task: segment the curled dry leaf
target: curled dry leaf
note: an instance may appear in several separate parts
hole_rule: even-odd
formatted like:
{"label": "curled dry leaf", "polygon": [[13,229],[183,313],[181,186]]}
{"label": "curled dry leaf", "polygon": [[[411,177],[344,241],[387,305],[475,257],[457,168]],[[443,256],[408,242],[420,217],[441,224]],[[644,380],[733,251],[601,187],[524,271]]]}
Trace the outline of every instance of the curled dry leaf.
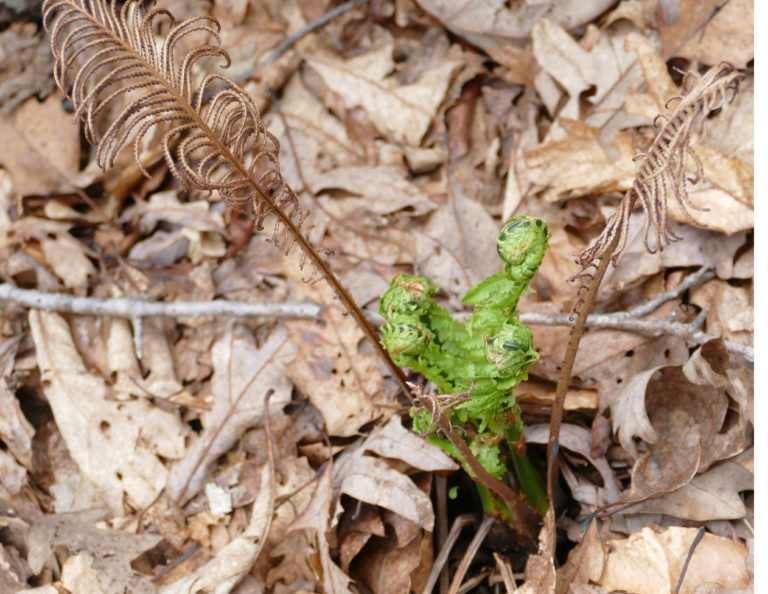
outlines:
{"label": "curled dry leaf", "polygon": [[385,427],[373,431],[370,436],[345,450],[335,463],[333,483],[333,499],[335,503],[334,522],[342,511],[340,496],[346,494],[358,500],[387,509],[411,521],[429,532],[433,531],[434,515],[430,499],[404,474],[393,468],[383,460],[365,454],[366,450],[385,452],[388,458],[399,459],[422,470],[453,470],[457,467],[452,460],[436,447],[409,433],[402,427],[399,417],[394,416]]}
{"label": "curled dry leaf", "polygon": [[202,415],[203,431],[198,439],[169,473],[165,493],[174,500],[185,503],[202,488],[205,479],[211,471],[213,462],[239,439],[244,430],[257,424],[263,420],[265,398],[271,391],[270,410],[279,410],[290,401],[292,386],[285,373],[285,365],[295,357],[296,349],[285,330],[280,328],[274,330],[264,344],[258,348],[251,332],[243,327],[230,325],[225,335],[214,344],[212,354],[214,373],[211,384],[213,401],[211,410]]}
{"label": "curled dry leaf", "polygon": [[312,530],[316,545],[316,554],[319,554],[323,578],[323,591],[335,594],[346,594],[350,592],[349,587],[351,580],[331,558],[327,537],[332,496],[333,473],[335,475],[335,464],[328,464],[317,483],[312,499],[299,518],[291,526],[292,531],[304,529]]}
{"label": "curled dry leaf", "polygon": [[629,86],[641,83],[641,72],[633,52],[624,46],[628,28],[616,28],[612,31],[600,31],[591,27],[589,33],[582,38],[582,43],[589,39],[591,47],[586,49],[563,28],[543,17],[533,25],[532,32],[533,53],[541,67],[565,89],[569,96],[569,100],[556,115],[561,117],[578,118],[580,114],[580,100],[583,92],[589,90],[595,91],[589,98],[592,107],[584,123],[601,128],[622,108]]}
{"label": "curled dry leaf", "polygon": [[701,522],[716,520],[733,520],[747,517],[747,510],[740,493],[754,489],[754,474],[736,462],[726,461],[717,464],[705,472],[695,477],[687,484],[672,492],[632,506],[626,513],[640,513],[663,514],[670,517]]}
{"label": "curled dry leaf", "polygon": [[[749,430],[743,409],[734,423],[724,424],[729,407],[727,375],[728,356],[722,344],[713,341],[701,349],[707,358],[706,365],[700,362],[684,366],[664,366],[636,375],[621,393],[612,413],[614,426],[623,447],[635,461],[632,474],[632,485],[625,498],[632,500],[672,491],[690,482],[696,474],[703,472],[716,462],[739,453],[749,445]],[[650,444],[648,453],[639,454],[633,439],[636,435]]]}
{"label": "curled dry leaf", "polygon": [[[591,455],[592,438],[591,433],[588,429],[568,423],[561,426],[560,437],[560,444],[561,448],[578,455],[591,464],[599,473],[603,483],[602,487],[583,481],[579,482],[575,474],[563,471],[575,498],[584,505],[592,508],[620,500],[619,485],[609,464],[605,457],[596,458]],[[526,426],[525,437],[527,443],[547,444],[549,435],[549,424]]]}
{"label": "curled dry leaf", "polygon": [[61,315],[33,310],[28,315],[44,392],[65,442],[80,471],[83,482],[91,485],[101,502],[109,506],[114,514],[122,516],[124,492],[131,505],[138,507],[149,505],[164,486],[168,472],[159,457],[176,460],[183,455],[185,438],[188,432],[177,416],[152,406],[143,399],[121,402],[111,399],[112,394],[104,379],[89,372],[76,349],[69,326]]}

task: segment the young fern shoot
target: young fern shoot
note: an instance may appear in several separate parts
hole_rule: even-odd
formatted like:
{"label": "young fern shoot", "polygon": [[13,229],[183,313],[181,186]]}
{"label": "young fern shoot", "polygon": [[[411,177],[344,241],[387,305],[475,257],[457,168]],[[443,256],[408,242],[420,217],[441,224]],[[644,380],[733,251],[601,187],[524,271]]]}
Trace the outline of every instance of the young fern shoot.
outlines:
{"label": "young fern shoot", "polygon": [[[297,243],[304,259],[310,259],[314,272],[321,273],[369,339],[401,388],[408,394],[404,376],[379,343],[378,335],[317,250],[309,242],[304,223],[307,215],[298,198],[282,176],[278,162],[279,143],[267,130],[251,97],[228,78],[218,73],[209,74],[193,89],[193,69],[203,57],[220,57],[228,67],[230,57],[221,47],[219,22],[208,16],[199,16],[177,23],[169,11],[159,8],[147,9],[145,0],[128,1],[120,9],[114,0],[45,0],[43,4],[43,24],[50,34],[55,63],[54,74],[57,84],[72,100],[78,117],[84,121],[86,139],[97,146],[96,160],[102,168],[111,167],[122,148],[130,145],[138,167],[149,176],[139,157],[142,140],[154,127],[163,131],[159,143],[169,169],[185,188],[218,193],[231,208],[254,215],[257,229],[261,229],[267,216],[275,217],[274,243],[286,252]],[[97,123],[115,109],[120,111],[102,134]],[[161,21],[170,26],[163,42],[158,44],[156,37]]]}
{"label": "young fern shoot", "polygon": [[[546,249],[549,234],[546,222],[539,218],[523,216],[511,219],[502,227],[497,240],[497,249],[505,268],[472,288],[461,301],[475,308],[466,324],[453,319],[448,311],[434,303],[433,298],[440,289],[422,276],[397,275],[380,301],[380,311],[387,321],[381,328],[382,341],[398,364],[422,373],[437,386],[441,396],[426,396],[417,393],[419,402],[425,407],[413,413],[415,431],[430,434],[428,439],[462,462],[479,483],[478,488],[486,511],[499,514],[508,521],[523,527],[530,522],[530,514],[517,503],[502,505],[491,497],[488,491],[504,491],[499,485],[512,472],[525,493],[530,506],[543,514],[547,504],[535,470],[524,453],[524,428],[519,407],[514,396],[514,387],[527,378],[529,367],[540,357],[534,349],[532,331],[519,318],[517,304],[540,265]],[[483,481],[474,462],[474,456],[491,478]],[[460,428],[465,437],[456,439],[453,425]],[[447,417],[447,425],[440,421]]]}

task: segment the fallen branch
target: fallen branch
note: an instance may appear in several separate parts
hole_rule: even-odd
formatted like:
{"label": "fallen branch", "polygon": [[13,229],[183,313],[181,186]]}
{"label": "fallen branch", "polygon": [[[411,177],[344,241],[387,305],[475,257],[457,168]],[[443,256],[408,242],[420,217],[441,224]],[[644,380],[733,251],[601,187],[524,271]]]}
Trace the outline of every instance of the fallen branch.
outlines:
{"label": "fallen branch", "polygon": [[[671,320],[662,320],[634,319],[626,317],[626,312],[618,312],[614,314],[592,314],[587,317],[586,327],[597,329],[610,329],[628,331],[647,336],[675,335],[698,345],[704,344],[716,337],[699,330],[701,314],[697,317],[696,321],[689,323],[682,323]],[[521,320],[530,325],[539,325],[566,326],[570,325],[568,314],[547,314],[530,313],[521,315]],[[740,354],[750,361],[754,361],[754,348],[741,342],[724,340],[724,345],[730,352]],[[700,312],[706,314],[706,310]]]}
{"label": "fallen branch", "polygon": [[[203,316],[250,317],[267,317],[305,319],[318,319],[324,307],[311,302],[299,303],[249,303],[221,300],[186,302],[158,302],[135,296],[110,298],[78,297],[61,293],[51,293],[33,289],[20,289],[7,284],[0,284],[0,301],[13,301],[24,307],[83,315],[105,315],[131,319],[135,327],[141,327],[141,319],[145,317],[199,317]],[[622,330],[648,336],[675,335],[700,345],[716,337],[699,330],[699,324],[676,322],[672,320],[649,320],[636,318],[652,311],[664,302],[677,297],[690,287],[709,278],[712,273],[703,268],[686,278],[684,282],[673,290],[658,295],[647,303],[625,312],[588,315],[585,325],[590,328]],[[571,324],[568,314],[521,313],[521,320],[530,325],[567,326]],[[754,361],[754,349],[743,343],[725,340],[724,344],[730,352],[741,354],[750,361]],[[384,321],[377,313],[365,313],[374,324],[378,325]]]}
{"label": "fallen branch", "polygon": [[158,302],[135,296],[111,298],[81,297],[57,293],[50,293],[33,289],[20,289],[7,284],[0,284],[0,301],[13,301],[25,307],[44,310],[85,315],[106,315],[134,319],[157,316],[166,317],[192,317],[209,316],[254,317],[271,316],[289,318],[318,318],[323,308],[315,303],[249,303],[220,300],[193,302]]}

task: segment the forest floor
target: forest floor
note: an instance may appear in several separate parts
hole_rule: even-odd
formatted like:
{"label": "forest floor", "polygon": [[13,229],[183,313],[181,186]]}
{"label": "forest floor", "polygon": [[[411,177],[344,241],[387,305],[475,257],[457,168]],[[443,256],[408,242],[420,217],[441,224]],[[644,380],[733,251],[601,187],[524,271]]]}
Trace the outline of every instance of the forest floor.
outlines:
{"label": "forest floor", "polygon": [[[556,553],[522,551],[500,524],[485,523],[471,481],[455,462],[410,430],[409,402],[324,281],[310,282],[297,248],[286,254],[273,246],[269,219],[262,232],[214,195],[185,190],[173,177],[159,147],[163,129],[151,129],[141,143],[142,172],[127,149],[104,171],[54,79],[50,43],[37,10],[0,25],[0,279],[0,370],[0,592],[139,592],[511,592],[636,593],[751,592],[753,588],[753,8],[750,0],[591,0],[577,3],[432,0],[370,0],[318,23],[337,3],[325,0],[159,0],[178,20],[202,14],[216,18],[232,65],[224,72],[251,95],[280,146],[281,171],[307,208],[310,236],[363,309],[376,319],[379,299],[396,273],[421,274],[442,288],[439,302],[452,311],[465,312],[460,299],[470,287],[501,268],[494,240],[505,219],[527,213],[548,221],[551,246],[519,309],[531,325],[540,359],[515,391],[526,424],[527,454],[543,470],[554,393],[578,286],[568,280],[579,268],[574,259],[599,233],[636,176],[635,156],[647,150],[656,135],[655,117],[670,112],[696,75],[725,60],[745,74],[737,92],[709,119],[693,145],[705,175],[688,187],[693,219],[670,201],[670,226],[681,239],[649,254],[643,241],[644,212],[632,214],[627,246],[600,286],[594,320],[582,341],[565,403],[554,523],[542,529],[541,545],[557,541]],[[223,62],[210,59],[195,65],[196,82]],[[172,302],[200,302],[199,312],[171,310]],[[670,292],[640,315],[623,313]],[[216,312],[222,302],[235,304],[233,313]],[[260,304],[276,308],[257,316]]]}

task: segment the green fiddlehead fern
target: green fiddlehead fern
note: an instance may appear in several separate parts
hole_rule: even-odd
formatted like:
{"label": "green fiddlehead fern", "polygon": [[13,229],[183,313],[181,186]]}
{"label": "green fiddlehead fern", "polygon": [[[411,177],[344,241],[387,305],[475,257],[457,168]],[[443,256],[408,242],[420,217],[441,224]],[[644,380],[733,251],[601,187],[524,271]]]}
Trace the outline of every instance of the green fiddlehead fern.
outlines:
{"label": "green fiddlehead fern", "polygon": [[[473,287],[463,298],[463,303],[473,306],[473,312],[465,323],[454,320],[447,310],[433,302],[440,288],[422,276],[397,275],[380,301],[380,312],[387,321],[380,329],[383,344],[397,364],[423,374],[443,394],[469,394],[450,404],[450,424],[461,428],[465,440],[483,467],[495,478],[507,480],[511,469],[533,508],[544,511],[546,503],[537,473],[523,453],[523,424],[513,390],[516,385],[527,378],[529,366],[540,357],[534,348],[532,332],[519,318],[517,304],[537,270],[546,251],[549,234],[546,222],[536,217],[524,216],[511,219],[502,227],[497,240],[497,250],[505,268]],[[435,432],[434,411],[420,409],[413,412],[414,430],[430,434],[427,438],[461,461],[461,457],[449,440]],[[504,504],[494,503],[490,494],[480,489],[486,508],[504,512]]]}

